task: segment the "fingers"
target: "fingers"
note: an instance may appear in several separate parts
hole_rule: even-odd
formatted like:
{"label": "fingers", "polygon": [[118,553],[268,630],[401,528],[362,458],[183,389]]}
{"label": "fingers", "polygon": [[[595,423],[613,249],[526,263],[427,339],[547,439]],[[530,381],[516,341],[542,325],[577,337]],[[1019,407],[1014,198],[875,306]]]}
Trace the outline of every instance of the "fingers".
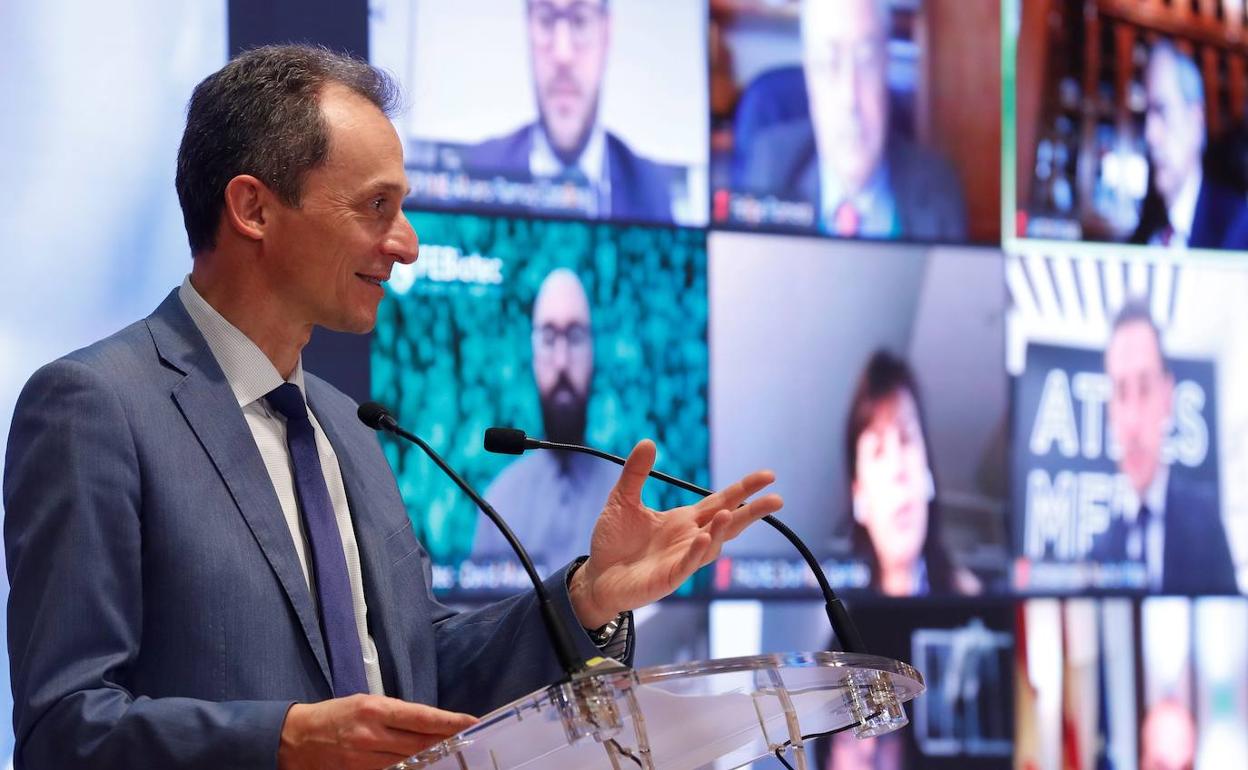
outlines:
{"label": "fingers", "polygon": [[781,509],[783,505],[783,500],[780,495],[772,493],[734,509],[709,509],[697,512],[694,521],[698,527],[707,531],[714,539],[717,545],[735,538],[747,527],[760,519]]}
{"label": "fingers", "polygon": [[713,510],[723,508],[736,508],[748,498],[774,482],[775,478],[774,473],[768,470],[761,470],[750,474],[730,485],[707,497],[698,506],[704,508],[709,508]]}
{"label": "fingers", "polygon": [[747,527],[762,518],[778,511],[783,507],[783,500],[780,495],[773,493],[751,501],[745,505],[731,511],[731,521],[725,528],[724,540],[730,540],[736,537]]}
{"label": "fingers", "polygon": [[627,459],[615,488],[615,492],[619,494],[625,501],[639,503],[641,498],[641,492],[648,475],[653,468],[657,454],[657,448],[653,441],[646,439],[639,442],[630,453]]}
{"label": "fingers", "polygon": [[424,750],[473,725],[478,721],[470,715],[447,711],[428,706],[385,697],[365,696],[353,716],[354,727],[359,730],[359,748],[387,754],[401,754],[403,759]]}
{"label": "fingers", "polygon": [[713,546],[713,537],[707,532],[701,532],[693,539],[680,560],[673,569],[669,579],[672,584],[679,584],[700,567],[711,560],[707,557]]}
{"label": "fingers", "polygon": [[415,754],[476,723],[474,717],[376,695],[356,695],[310,704],[294,704],[287,713],[280,738],[278,756],[278,769],[331,766],[348,770],[361,770],[387,767]]}
{"label": "fingers", "polygon": [[352,766],[367,768],[388,768],[407,759],[432,745],[420,746],[407,754],[397,754],[379,751],[369,752],[362,752],[351,757]]}
{"label": "fingers", "polygon": [[673,573],[673,582],[681,582],[696,570],[718,557],[720,548],[725,540],[729,539],[735,520],[735,513],[724,508],[712,513],[709,519],[699,526],[702,530],[691,542]]}
{"label": "fingers", "polygon": [[438,709],[424,704],[410,703],[395,699],[388,699],[387,709],[382,722],[388,727],[400,731],[436,736],[448,737],[456,734],[475,724],[478,720],[471,715]]}
{"label": "fingers", "polygon": [[710,518],[705,526],[706,531],[713,541],[722,541],[726,532],[733,521],[733,512],[726,509],[720,509]]}

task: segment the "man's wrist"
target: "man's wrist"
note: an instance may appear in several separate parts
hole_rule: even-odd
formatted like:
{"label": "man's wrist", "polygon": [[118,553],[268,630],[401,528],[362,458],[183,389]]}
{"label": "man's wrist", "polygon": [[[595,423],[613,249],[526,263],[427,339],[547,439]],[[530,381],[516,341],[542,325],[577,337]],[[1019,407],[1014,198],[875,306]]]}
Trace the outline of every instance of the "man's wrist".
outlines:
{"label": "man's wrist", "polygon": [[303,732],[306,725],[307,710],[306,704],[292,703],[288,709],[280,732],[277,759],[277,770],[292,770],[298,766],[297,754],[303,740]]}
{"label": "man's wrist", "polygon": [[592,585],[592,573],[587,569],[588,557],[583,557],[569,569],[568,584],[569,595],[574,613],[582,627],[588,630],[597,630],[618,619],[622,613],[620,611],[599,607],[594,600]]}

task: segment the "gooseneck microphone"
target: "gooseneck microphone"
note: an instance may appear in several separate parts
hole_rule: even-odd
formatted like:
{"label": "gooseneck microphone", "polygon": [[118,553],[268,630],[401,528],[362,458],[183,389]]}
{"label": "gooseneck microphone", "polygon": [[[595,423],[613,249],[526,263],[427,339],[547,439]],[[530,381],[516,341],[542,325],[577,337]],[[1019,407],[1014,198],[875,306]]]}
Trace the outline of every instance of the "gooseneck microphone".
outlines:
{"label": "gooseneck microphone", "polygon": [[[773,515],[766,515],[762,520],[781,533],[799,552],[815,576],[825,600],[825,609],[831,626],[845,653],[866,653],[865,646],[852,619],[832,588],[818,560],[796,533]],[[519,455],[530,449],[560,450],[588,454],[624,466],[625,458],[586,446],[530,438],[522,431],[514,428],[492,427],[485,431],[484,447],[488,452]],[[651,470],[650,476],[703,497],[712,495],[713,491],[658,471]]]}
{"label": "gooseneck microphone", "polygon": [[542,619],[562,668],[570,679],[575,675],[587,671],[588,665],[577,653],[571,636],[554,606],[528,554],[516,536],[495,509],[483,498],[421,438],[403,429],[385,407],[375,402],[365,402],[358,407],[357,415],[364,424],[373,429],[386,431],[417,445],[464,492],[499,530],[519,559],[532,584],[537,598]]}

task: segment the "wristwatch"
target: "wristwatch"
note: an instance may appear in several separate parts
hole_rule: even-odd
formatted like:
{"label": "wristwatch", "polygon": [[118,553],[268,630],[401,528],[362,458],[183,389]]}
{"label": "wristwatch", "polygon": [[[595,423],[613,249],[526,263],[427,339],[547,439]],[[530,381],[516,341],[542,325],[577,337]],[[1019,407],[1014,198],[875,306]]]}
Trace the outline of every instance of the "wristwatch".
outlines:
{"label": "wristwatch", "polygon": [[595,629],[585,629],[587,633],[596,646],[602,647],[610,642],[626,619],[626,613],[622,612],[605,624]]}

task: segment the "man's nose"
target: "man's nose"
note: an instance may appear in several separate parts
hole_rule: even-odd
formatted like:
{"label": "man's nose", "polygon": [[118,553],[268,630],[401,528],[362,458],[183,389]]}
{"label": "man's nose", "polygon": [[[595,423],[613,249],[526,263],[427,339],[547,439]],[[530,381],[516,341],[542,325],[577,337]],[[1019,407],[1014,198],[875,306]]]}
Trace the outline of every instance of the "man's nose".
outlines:
{"label": "man's nose", "polygon": [[551,44],[552,56],[558,63],[565,64],[571,61],[574,48],[572,37],[571,23],[565,19],[559,19],[554,26]]}
{"label": "man's nose", "polygon": [[557,372],[566,372],[569,366],[570,357],[569,346],[566,338],[561,338],[556,341],[552,351],[552,360]]}
{"label": "man's nose", "polygon": [[848,110],[856,110],[859,102],[859,74],[857,66],[848,55],[842,55],[831,73],[829,74],[834,101],[842,108]]}
{"label": "man's nose", "polygon": [[405,264],[410,264],[418,260],[419,240],[412,225],[405,215],[399,214],[394,225],[388,235],[385,246],[387,255],[396,261]]}

